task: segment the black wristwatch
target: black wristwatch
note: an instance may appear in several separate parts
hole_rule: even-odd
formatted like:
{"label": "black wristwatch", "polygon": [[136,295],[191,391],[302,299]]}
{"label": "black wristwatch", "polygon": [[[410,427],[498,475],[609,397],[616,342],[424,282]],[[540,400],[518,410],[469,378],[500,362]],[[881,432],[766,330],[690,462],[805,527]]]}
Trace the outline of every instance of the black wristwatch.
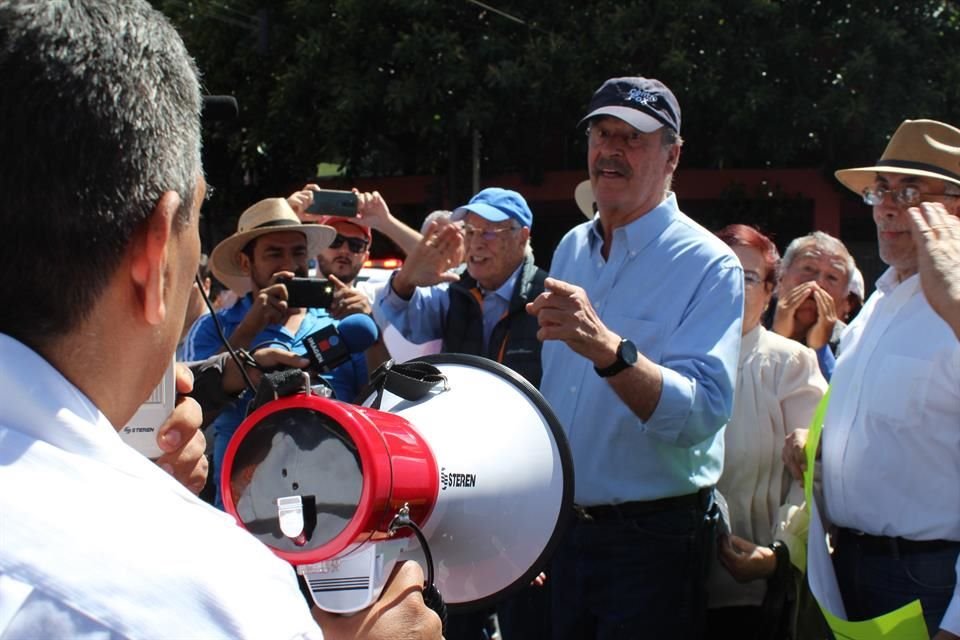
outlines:
{"label": "black wristwatch", "polygon": [[638,352],[636,347],[630,339],[623,338],[618,346],[616,353],[616,359],[613,364],[603,368],[593,367],[598,375],[605,378],[612,376],[634,365],[638,360]]}

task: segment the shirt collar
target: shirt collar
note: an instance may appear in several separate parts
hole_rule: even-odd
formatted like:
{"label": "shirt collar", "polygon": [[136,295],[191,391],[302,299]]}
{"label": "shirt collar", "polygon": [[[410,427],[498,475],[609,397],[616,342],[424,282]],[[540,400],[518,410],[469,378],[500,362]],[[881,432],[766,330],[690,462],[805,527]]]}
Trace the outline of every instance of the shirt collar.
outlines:
{"label": "shirt collar", "polygon": [[741,338],[741,349],[739,357],[739,364],[742,366],[747,357],[755,350],[761,336],[765,331],[765,330],[761,323]]}
{"label": "shirt collar", "polygon": [[[10,427],[23,434],[67,452],[98,460],[132,476],[162,478],[181,489],[186,497],[192,495],[155,464],[124,443],[116,429],[91,400],[39,354],[10,336],[0,333],[0,396],[4,404],[1,427]],[[13,402],[17,398],[35,398],[35,401]]]}
{"label": "shirt collar", "polygon": [[901,282],[898,278],[895,267],[888,267],[887,269],[876,282],[876,288],[881,291],[884,295],[888,295],[901,286],[911,289],[917,289],[919,285],[919,274],[916,273]]}
{"label": "shirt collar", "polygon": [[[667,196],[660,204],[623,227],[618,228],[615,232],[625,234],[627,251],[639,252],[661,234],[676,218],[679,212],[675,194],[670,191]],[[591,224],[591,232],[588,236],[592,249],[597,249],[603,245],[603,229],[600,216],[598,214]]]}
{"label": "shirt collar", "polygon": [[522,260],[520,264],[500,287],[492,291],[486,290],[477,283],[477,285],[483,295],[486,296],[490,295],[491,293],[498,296],[503,299],[509,301],[512,297],[519,274],[524,264]]}

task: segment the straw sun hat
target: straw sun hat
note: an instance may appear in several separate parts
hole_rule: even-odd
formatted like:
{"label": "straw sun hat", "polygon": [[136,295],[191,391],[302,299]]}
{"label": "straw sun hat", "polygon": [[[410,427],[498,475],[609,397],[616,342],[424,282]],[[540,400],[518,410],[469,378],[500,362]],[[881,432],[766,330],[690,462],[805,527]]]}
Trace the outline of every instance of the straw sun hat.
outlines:
{"label": "straw sun hat", "polygon": [[263,235],[276,232],[295,231],[303,233],[306,237],[308,255],[315,256],[332,242],[336,234],[336,230],[329,226],[314,224],[303,224],[284,198],[269,198],[258,202],[243,212],[239,218],[237,232],[220,242],[212,251],[209,262],[214,275],[222,282],[239,295],[245,295],[251,288],[251,277],[241,266],[239,256],[243,248],[252,240]]}

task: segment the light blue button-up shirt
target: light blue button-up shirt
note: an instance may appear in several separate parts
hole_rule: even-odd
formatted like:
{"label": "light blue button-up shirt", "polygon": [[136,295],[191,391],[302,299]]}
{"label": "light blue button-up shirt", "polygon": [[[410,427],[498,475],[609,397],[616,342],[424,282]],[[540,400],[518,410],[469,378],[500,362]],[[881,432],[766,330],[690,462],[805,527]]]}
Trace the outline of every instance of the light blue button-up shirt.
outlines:
{"label": "light blue button-up shirt", "polygon": [[650,419],[644,422],[623,403],[606,380],[596,375],[592,363],[559,341],[544,342],[542,392],[552,406],[566,432],[573,454],[576,479],[575,502],[585,505],[610,504],[685,495],[715,484],[723,468],[723,427],[731,414],[740,343],[743,306],[743,273],[738,259],[724,243],[680,212],[672,194],[658,206],[625,227],[615,228],[608,260],[601,253],[603,240],[598,218],[568,231],[554,254],[550,276],[582,287],[606,326],[619,335],[632,340],[640,352],[659,366],[664,380],[660,400]]}
{"label": "light blue button-up shirt", "polygon": [[[374,315],[381,327],[391,323],[408,341],[418,344],[444,337],[444,329],[450,305],[449,282],[427,287],[417,287],[410,300],[405,300],[395,293],[390,283],[378,293],[374,307]],[[485,351],[494,328],[507,312],[519,275],[525,263],[521,263],[500,287],[491,291],[483,291],[482,317],[483,321],[483,343]]]}

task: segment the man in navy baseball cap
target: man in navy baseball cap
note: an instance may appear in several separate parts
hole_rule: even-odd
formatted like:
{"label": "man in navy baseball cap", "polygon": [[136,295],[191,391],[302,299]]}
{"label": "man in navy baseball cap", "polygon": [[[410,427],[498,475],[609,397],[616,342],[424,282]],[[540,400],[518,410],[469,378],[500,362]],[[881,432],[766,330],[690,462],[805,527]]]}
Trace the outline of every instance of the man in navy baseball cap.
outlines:
{"label": "man in navy baseball cap", "polygon": [[574,498],[577,514],[555,552],[550,570],[553,640],[641,637],[704,638],[707,606],[705,576],[716,544],[713,490],[723,465],[723,427],[731,414],[739,353],[743,303],[743,269],[730,249],[681,211],[670,184],[681,153],[681,111],[675,95],[663,82],[643,77],[609,78],[595,91],[580,123],[586,127],[591,219],[568,231],[554,252],[544,292],[527,309],[539,319],[543,374],[540,389],[567,432],[577,479]]}
{"label": "man in navy baseball cap", "polygon": [[672,91],[659,80],[639,77],[623,77],[608,79],[594,94],[588,108],[588,114],[580,121],[580,125],[598,116],[607,115],[621,119],[640,131],[650,133],[662,127],[667,127],[679,135],[680,130],[681,114],[679,105]]}

